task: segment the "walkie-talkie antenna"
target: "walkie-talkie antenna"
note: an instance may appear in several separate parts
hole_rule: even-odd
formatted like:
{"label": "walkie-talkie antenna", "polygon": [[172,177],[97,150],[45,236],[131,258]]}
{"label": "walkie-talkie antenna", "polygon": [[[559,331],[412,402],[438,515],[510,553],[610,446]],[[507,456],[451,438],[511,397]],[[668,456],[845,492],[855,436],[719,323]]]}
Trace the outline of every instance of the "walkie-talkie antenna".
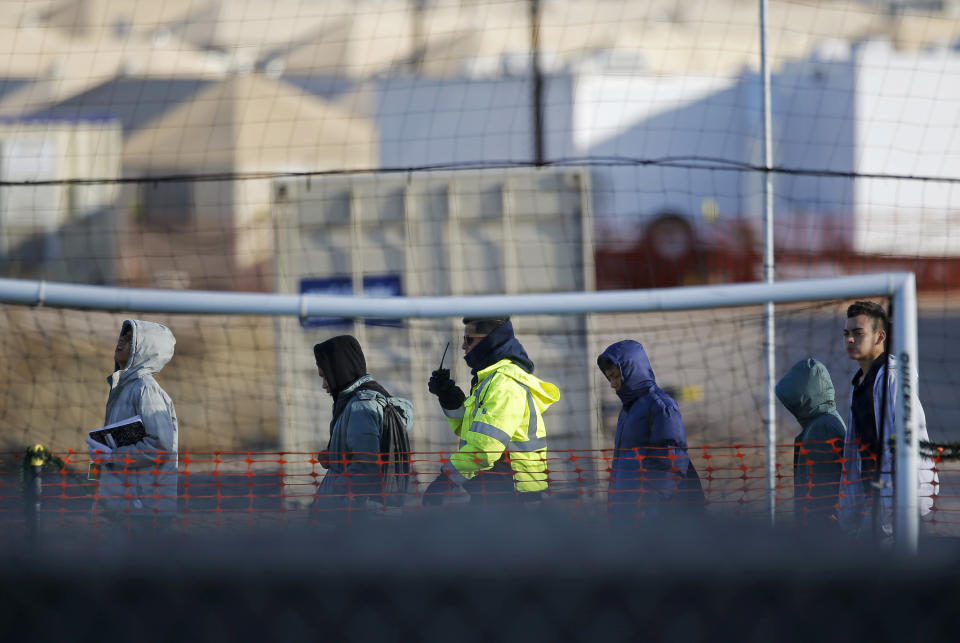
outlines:
{"label": "walkie-talkie antenna", "polygon": [[442,369],[445,356],[450,345],[450,342],[448,341],[444,350],[443,355],[442,355],[440,364],[439,369]]}

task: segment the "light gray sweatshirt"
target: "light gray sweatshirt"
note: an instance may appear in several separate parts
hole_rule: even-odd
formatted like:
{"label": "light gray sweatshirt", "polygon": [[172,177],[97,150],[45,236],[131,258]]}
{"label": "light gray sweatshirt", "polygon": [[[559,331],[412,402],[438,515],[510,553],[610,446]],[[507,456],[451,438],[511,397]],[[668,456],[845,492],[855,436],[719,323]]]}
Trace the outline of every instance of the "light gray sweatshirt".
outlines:
{"label": "light gray sweatshirt", "polygon": [[125,320],[132,327],[131,350],[127,364],[107,378],[110,390],[106,405],[105,426],[139,414],[142,419],[146,435],[140,442],[114,450],[111,458],[101,469],[96,502],[100,508],[149,516],[157,514],[172,515],[177,509],[177,475],[178,421],[172,400],[154,379],[153,374],[158,373],[172,358],[176,341],[171,331],[159,323],[136,320]]}

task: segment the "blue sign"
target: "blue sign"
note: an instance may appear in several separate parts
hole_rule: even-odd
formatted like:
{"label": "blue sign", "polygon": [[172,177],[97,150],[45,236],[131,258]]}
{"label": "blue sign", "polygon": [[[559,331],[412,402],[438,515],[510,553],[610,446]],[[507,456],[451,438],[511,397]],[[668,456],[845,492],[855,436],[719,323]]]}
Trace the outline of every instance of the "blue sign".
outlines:
{"label": "blue sign", "polygon": [[[335,277],[331,278],[305,278],[300,280],[300,294],[316,294],[349,296],[353,295],[352,279],[348,277]],[[374,276],[363,276],[362,283],[363,297],[388,297],[403,296],[402,287],[400,275],[384,275]],[[301,327],[306,328],[312,328],[349,325],[352,320],[335,317],[307,317],[301,319]],[[402,320],[396,319],[365,319],[364,324],[371,326],[381,326],[402,327]]]}

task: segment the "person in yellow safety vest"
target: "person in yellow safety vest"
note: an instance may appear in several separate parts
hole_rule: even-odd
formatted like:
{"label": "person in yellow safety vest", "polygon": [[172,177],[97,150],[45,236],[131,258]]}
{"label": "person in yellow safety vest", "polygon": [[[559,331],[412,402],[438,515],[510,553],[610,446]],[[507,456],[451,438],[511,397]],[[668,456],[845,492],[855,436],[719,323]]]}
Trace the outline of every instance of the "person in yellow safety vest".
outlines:
{"label": "person in yellow safety vest", "polygon": [[440,474],[426,489],[423,501],[426,505],[438,505],[459,485],[470,494],[472,504],[539,501],[548,487],[547,432],[542,413],[560,398],[559,388],[533,375],[534,365],[516,337],[509,317],[499,318],[464,318],[464,335],[462,347],[465,361],[472,370],[471,394],[468,398],[450,376],[449,370],[441,368],[433,371],[428,386],[430,392],[436,395],[454,433],[460,440],[460,447],[442,467]]}

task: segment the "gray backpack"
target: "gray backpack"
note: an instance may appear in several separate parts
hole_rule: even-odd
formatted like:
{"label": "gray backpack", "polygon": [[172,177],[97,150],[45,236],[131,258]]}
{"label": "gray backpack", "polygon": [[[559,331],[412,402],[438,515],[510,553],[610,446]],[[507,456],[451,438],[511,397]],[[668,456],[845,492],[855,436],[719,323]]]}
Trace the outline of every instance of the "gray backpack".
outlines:
{"label": "gray backpack", "polygon": [[407,399],[394,397],[388,398],[378,395],[377,400],[383,411],[383,420],[380,438],[380,451],[381,457],[380,474],[383,481],[383,495],[385,504],[389,506],[402,506],[409,487],[411,475],[411,447],[409,432],[413,425],[412,406]]}

